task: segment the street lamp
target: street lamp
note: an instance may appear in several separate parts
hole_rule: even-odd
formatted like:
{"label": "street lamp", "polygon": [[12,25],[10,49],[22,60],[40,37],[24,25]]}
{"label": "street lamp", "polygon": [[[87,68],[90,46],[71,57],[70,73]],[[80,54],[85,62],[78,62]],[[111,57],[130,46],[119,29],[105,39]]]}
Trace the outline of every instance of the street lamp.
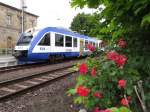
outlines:
{"label": "street lamp", "polygon": [[22,34],[24,31],[24,12],[27,7],[26,5],[25,7],[25,0],[21,0],[21,8],[22,12],[21,16],[22,20],[21,18],[22,23],[21,21],[22,24],[21,25]]}

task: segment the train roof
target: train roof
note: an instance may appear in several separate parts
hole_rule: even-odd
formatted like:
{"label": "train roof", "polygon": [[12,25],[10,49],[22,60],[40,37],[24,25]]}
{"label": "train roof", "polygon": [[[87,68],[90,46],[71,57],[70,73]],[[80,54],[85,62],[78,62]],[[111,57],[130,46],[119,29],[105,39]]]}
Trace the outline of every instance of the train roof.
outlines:
{"label": "train roof", "polygon": [[95,40],[93,37],[93,39],[90,37],[83,35],[82,35],[78,33],[76,33],[68,29],[63,28],[59,27],[45,27],[47,28],[51,31],[60,33],[68,35],[77,37],[87,39]]}
{"label": "train roof", "polygon": [[26,32],[30,32],[29,31],[33,33],[34,31],[34,33],[38,31],[44,32],[43,31],[45,32],[45,30],[48,31],[50,31],[64,34],[72,36],[86,39],[92,41],[97,41],[97,39],[89,37],[89,36],[82,35],[78,33],[76,33],[68,29],[60,27],[45,27],[41,28],[35,27],[36,28],[31,28],[26,31]]}
{"label": "train roof", "polygon": [[62,33],[64,34],[73,36],[87,39],[90,37],[83,35],[82,35],[78,33],[76,33],[68,29],[63,28],[59,27],[49,27],[52,31]]}

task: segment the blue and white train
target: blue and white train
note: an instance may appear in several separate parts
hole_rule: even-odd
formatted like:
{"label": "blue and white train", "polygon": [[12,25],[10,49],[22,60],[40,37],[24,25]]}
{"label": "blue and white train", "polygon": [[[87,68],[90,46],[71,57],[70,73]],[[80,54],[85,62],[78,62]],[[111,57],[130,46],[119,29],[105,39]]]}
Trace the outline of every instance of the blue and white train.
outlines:
{"label": "blue and white train", "polygon": [[86,47],[88,43],[92,43],[95,47],[100,47],[101,40],[98,40],[94,38],[91,38],[87,36],[81,35],[72,31],[63,28],[53,27],[47,27],[40,29],[37,28],[33,28],[29,29],[22,34],[21,35],[15,47],[15,51],[14,55],[20,61],[28,61],[33,62],[38,61],[49,60],[49,61],[53,60],[57,58],[61,58],[74,57],[84,56],[88,55],[88,52],[90,52]]}

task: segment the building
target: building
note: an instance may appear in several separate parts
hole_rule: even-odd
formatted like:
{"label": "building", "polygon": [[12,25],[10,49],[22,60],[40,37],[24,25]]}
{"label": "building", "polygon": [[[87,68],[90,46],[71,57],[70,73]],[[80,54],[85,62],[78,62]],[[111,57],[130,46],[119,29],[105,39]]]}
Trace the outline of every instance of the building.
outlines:
{"label": "building", "polygon": [[[22,24],[22,10],[8,5],[0,2],[0,49],[5,48],[14,48],[14,47],[19,36],[22,30],[21,28]],[[27,28],[35,27],[37,24],[37,20],[38,16],[36,15],[25,11],[24,14],[24,29],[29,29]]]}

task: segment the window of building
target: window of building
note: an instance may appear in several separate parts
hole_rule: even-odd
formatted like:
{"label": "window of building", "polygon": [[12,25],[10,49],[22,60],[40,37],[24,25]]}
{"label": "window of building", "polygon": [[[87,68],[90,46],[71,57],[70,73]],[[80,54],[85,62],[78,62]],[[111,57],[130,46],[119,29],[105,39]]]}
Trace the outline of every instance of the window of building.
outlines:
{"label": "window of building", "polygon": [[45,35],[40,42],[39,45],[46,46],[50,46],[50,33],[49,33],[45,34]]}
{"label": "window of building", "polygon": [[12,48],[12,37],[8,36],[7,39],[7,48]]}
{"label": "window of building", "polygon": [[36,20],[35,22],[35,20],[31,20],[31,27],[34,27],[35,25]]}
{"label": "window of building", "polygon": [[7,21],[7,25],[11,25],[12,23],[12,15],[8,14],[10,15],[7,15],[6,19]]}
{"label": "window of building", "polygon": [[59,46],[63,47],[64,45],[64,36],[60,34],[55,34],[55,46]]}
{"label": "window of building", "polygon": [[77,38],[73,38],[73,47],[77,47]]}
{"label": "window of building", "polygon": [[72,47],[72,37],[68,36],[65,36],[65,46],[68,47]]}
{"label": "window of building", "polygon": [[89,49],[88,48],[87,46],[88,44],[88,40],[85,40],[85,50]]}

